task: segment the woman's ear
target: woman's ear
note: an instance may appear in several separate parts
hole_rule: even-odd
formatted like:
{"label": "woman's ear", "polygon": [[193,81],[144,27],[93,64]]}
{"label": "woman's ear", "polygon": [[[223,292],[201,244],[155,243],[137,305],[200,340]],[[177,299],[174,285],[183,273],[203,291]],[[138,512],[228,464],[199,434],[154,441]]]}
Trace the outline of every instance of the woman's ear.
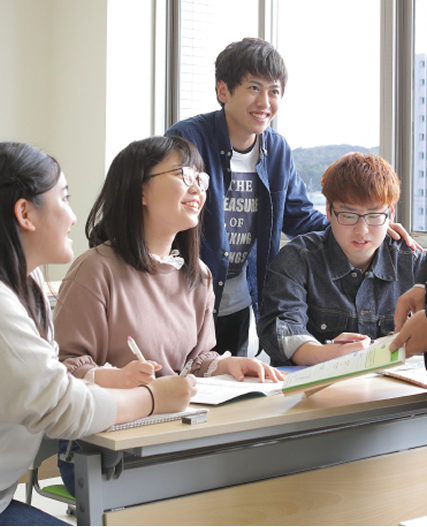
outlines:
{"label": "woman's ear", "polygon": [[32,213],[34,206],[27,200],[21,197],[15,204],[14,209],[15,215],[19,224],[22,229],[29,231],[34,231],[36,228],[32,220]]}

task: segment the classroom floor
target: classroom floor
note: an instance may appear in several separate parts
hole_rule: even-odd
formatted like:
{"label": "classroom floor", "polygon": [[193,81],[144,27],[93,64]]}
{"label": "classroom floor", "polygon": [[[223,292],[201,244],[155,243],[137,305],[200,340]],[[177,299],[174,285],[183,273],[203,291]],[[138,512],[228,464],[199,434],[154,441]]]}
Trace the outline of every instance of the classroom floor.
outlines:
{"label": "classroom floor", "polygon": [[[68,505],[39,495],[37,492],[33,491],[32,501],[32,505],[49,514],[50,514],[71,525],[77,525],[76,518],[72,516],[68,516],[66,512]],[[19,484],[14,497],[18,500],[25,502],[25,483]],[[41,487],[48,485],[62,483],[61,477],[45,479],[40,482]]]}

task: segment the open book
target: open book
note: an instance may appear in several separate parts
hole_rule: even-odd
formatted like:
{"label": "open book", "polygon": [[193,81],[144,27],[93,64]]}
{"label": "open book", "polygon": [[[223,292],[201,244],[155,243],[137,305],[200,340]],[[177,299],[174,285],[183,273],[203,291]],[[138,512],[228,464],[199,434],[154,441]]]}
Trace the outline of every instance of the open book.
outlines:
{"label": "open book", "polygon": [[300,392],[304,392],[309,395],[333,383],[353,377],[381,370],[405,363],[405,351],[403,347],[394,352],[390,352],[389,345],[396,335],[393,335],[376,342],[367,348],[356,352],[315,365],[287,375],[283,383],[282,389],[284,396]]}
{"label": "open book", "polygon": [[414,356],[407,360],[405,364],[382,371],[378,372],[384,375],[402,380],[423,388],[427,390],[427,372],[423,356]]}
{"label": "open book", "polygon": [[263,384],[255,377],[246,377],[243,382],[238,381],[230,374],[221,375],[204,378],[197,378],[197,394],[191,399],[191,403],[210,405],[217,405],[236,398],[249,394],[261,396],[276,395],[282,392],[282,382],[274,383],[267,379]]}

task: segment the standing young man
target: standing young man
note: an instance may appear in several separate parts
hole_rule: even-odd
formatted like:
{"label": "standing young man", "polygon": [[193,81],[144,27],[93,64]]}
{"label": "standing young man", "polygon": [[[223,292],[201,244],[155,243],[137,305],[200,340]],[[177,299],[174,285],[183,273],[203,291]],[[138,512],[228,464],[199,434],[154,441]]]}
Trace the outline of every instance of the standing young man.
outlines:
{"label": "standing young man", "polygon": [[385,160],[372,154],[348,153],[328,168],[321,178],[322,191],[327,201],[327,215],[331,225],[323,232],[312,232],[296,238],[283,247],[268,269],[258,330],[261,343],[275,365],[311,365],[359,350],[369,345],[371,340],[388,335],[394,330],[394,312],[399,296],[412,287],[425,259],[423,251],[410,249],[404,241],[393,240],[386,232],[394,216],[395,205],[400,195],[400,182],[394,170]]}
{"label": "standing young man", "polygon": [[315,210],[307,195],[305,185],[296,171],[289,146],[284,138],[268,126],[278,111],[287,80],[287,71],[281,56],[271,44],[260,39],[247,38],[239,42],[232,43],[221,52],[216,61],[216,92],[222,110],[201,115],[176,123],[167,131],[167,135],[179,135],[193,142],[203,157],[206,172],[211,176],[211,184],[206,203],[203,224],[202,258],[211,270],[216,298],[215,308],[217,345],[214,349],[219,352],[229,350],[235,355],[247,355],[249,320],[251,303],[256,310],[264,282],[267,265],[278,252],[281,232],[291,236],[315,230],[323,230],[328,223],[324,215]]}
{"label": "standing young man", "polygon": [[[201,257],[211,270],[216,299],[215,306],[217,344],[215,350],[221,352],[229,350],[235,355],[247,355],[250,308],[252,303],[256,314],[264,285],[267,266],[279,251],[281,231],[290,237],[313,231],[324,230],[328,224],[327,218],[314,208],[307,195],[305,184],[297,173],[289,146],[284,137],[268,126],[278,111],[287,80],[287,69],[281,56],[269,42],[255,38],[245,38],[226,47],[216,59],[215,68],[217,98],[222,110],[196,116],[174,124],[165,135],[178,135],[191,141],[199,149],[205,164],[205,169],[211,178],[204,212]],[[411,246],[415,246],[402,227],[396,229]]]}

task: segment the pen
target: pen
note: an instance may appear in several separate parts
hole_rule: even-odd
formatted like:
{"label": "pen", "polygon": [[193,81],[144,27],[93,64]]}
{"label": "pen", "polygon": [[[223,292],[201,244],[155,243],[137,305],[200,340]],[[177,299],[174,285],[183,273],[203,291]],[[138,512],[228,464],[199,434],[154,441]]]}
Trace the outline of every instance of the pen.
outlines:
{"label": "pen", "polygon": [[146,362],[145,358],[132,337],[128,336],[127,338],[127,342],[132,352],[136,355],[140,362]]}
{"label": "pen", "polygon": [[[326,344],[344,344],[360,342],[362,340],[360,339],[334,339],[330,340],[326,340],[325,343]],[[374,342],[371,338],[371,344]]]}
{"label": "pen", "polygon": [[180,376],[184,376],[183,377],[188,375],[191,369],[192,363],[193,363],[193,359],[190,359],[186,364],[180,374]]}

